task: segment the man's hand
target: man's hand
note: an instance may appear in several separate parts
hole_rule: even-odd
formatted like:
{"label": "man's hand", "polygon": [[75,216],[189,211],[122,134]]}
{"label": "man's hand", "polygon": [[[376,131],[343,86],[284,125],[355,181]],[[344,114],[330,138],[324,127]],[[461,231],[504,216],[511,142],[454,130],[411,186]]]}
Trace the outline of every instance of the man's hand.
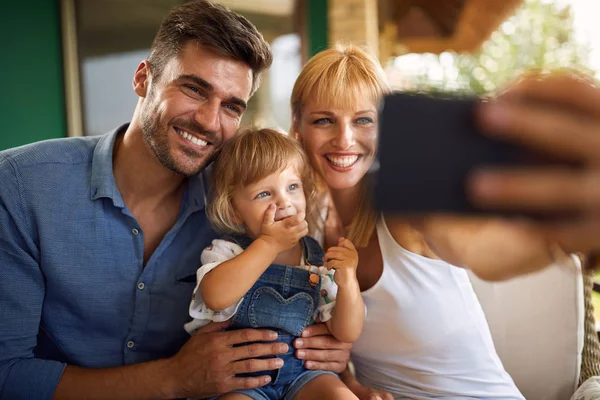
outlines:
{"label": "man's hand", "polygon": [[205,398],[239,389],[248,389],[263,386],[270,382],[270,376],[248,377],[235,377],[238,374],[277,369],[283,367],[283,362],[280,358],[256,359],[258,357],[285,353],[289,347],[283,343],[255,343],[237,347],[233,345],[249,342],[263,342],[275,340],[277,336],[276,332],[265,330],[244,329],[232,331],[222,331],[230,322],[223,323],[212,323],[198,330],[174,357],[169,360],[171,364],[170,373],[171,389],[167,395],[171,398]]}
{"label": "man's hand", "polygon": [[302,337],[295,340],[294,347],[297,349],[295,354],[297,358],[305,360],[305,368],[313,370],[323,370],[341,373],[346,369],[350,356],[351,343],[343,343],[331,336],[325,324],[321,323],[308,326],[302,333]]}
{"label": "man's hand", "polygon": [[277,209],[276,204],[271,204],[265,213],[261,230],[258,240],[263,240],[273,246],[278,253],[289,249],[296,245],[300,239],[308,234],[308,225],[305,219],[305,211],[301,211],[297,214],[278,221],[274,220]]}

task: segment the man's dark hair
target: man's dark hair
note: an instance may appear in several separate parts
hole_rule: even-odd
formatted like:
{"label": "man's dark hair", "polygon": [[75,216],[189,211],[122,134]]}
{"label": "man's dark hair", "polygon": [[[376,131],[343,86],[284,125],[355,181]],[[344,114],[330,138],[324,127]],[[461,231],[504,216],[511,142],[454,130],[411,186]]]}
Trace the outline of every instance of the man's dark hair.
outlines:
{"label": "man's dark hair", "polygon": [[152,44],[148,60],[154,77],[159,77],[165,66],[172,58],[177,56],[181,50],[189,41],[193,41],[209,49],[217,54],[245,63],[253,70],[252,95],[259,86],[261,72],[269,68],[272,62],[272,54],[269,45],[253,24],[244,17],[223,6],[204,0],[194,0],[174,8],[163,21]]}

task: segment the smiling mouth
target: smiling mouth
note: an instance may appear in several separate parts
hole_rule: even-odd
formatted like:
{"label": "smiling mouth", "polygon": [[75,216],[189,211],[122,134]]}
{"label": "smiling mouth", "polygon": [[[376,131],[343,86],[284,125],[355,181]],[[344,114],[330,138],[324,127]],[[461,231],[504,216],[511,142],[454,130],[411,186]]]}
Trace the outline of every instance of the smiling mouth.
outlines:
{"label": "smiling mouth", "polygon": [[342,168],[349,168],[356,164],[359,158],[358,153],[353,155],[346,155],[342,156],[326,155],[325,157],[330,164],[335,167]]}
{"label": "smiling mouth", "polygon": [[187,141],[197,146],[204,147],[208,147],[211,143],[208,142],[195,136],[184,130],[178,128],[174,128],[177,134]]}

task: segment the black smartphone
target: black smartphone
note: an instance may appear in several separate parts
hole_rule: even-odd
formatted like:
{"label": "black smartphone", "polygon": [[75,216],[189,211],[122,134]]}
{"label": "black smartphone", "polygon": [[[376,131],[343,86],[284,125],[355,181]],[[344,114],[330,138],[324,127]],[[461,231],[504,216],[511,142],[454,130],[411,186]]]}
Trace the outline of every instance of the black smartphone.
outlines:
{"label": "black smartphone", "polygon": [[382,211],[406,214],[438,213],[522,215],[517,213],[477,208],[469,199],[466,192],[466,179],[472,171],[480,167],[510,167],[544,163],[541,158],[518,146],[491,139],[477,131],[474,113],[479,100],[471,97],[457,97],[402,93],[386,95],[380,110],[378,159],[373,172],[375,183],[375,204]]}

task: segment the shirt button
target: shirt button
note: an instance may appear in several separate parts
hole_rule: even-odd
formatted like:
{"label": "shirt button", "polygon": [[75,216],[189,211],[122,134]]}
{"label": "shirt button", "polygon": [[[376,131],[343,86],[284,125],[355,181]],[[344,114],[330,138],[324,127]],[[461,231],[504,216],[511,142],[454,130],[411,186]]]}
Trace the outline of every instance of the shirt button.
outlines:
{"label": "shirt button", "polygon": [[135,343],[132,341],[128,341],[126,345],[127,345],[127,347],[131,349],[132,348],[134,347]]}
{"label": "shirt button", "polygon": [[141,283],[138,283],[137,287],[139,290],[143,290],[145,288],[145,284],[143,282],[139,282]]}
{"label": "shirt button", "polygon": [[139,230],[135,228],[133,228],[132,231],[133,234],[137,236],[139,234]]}

